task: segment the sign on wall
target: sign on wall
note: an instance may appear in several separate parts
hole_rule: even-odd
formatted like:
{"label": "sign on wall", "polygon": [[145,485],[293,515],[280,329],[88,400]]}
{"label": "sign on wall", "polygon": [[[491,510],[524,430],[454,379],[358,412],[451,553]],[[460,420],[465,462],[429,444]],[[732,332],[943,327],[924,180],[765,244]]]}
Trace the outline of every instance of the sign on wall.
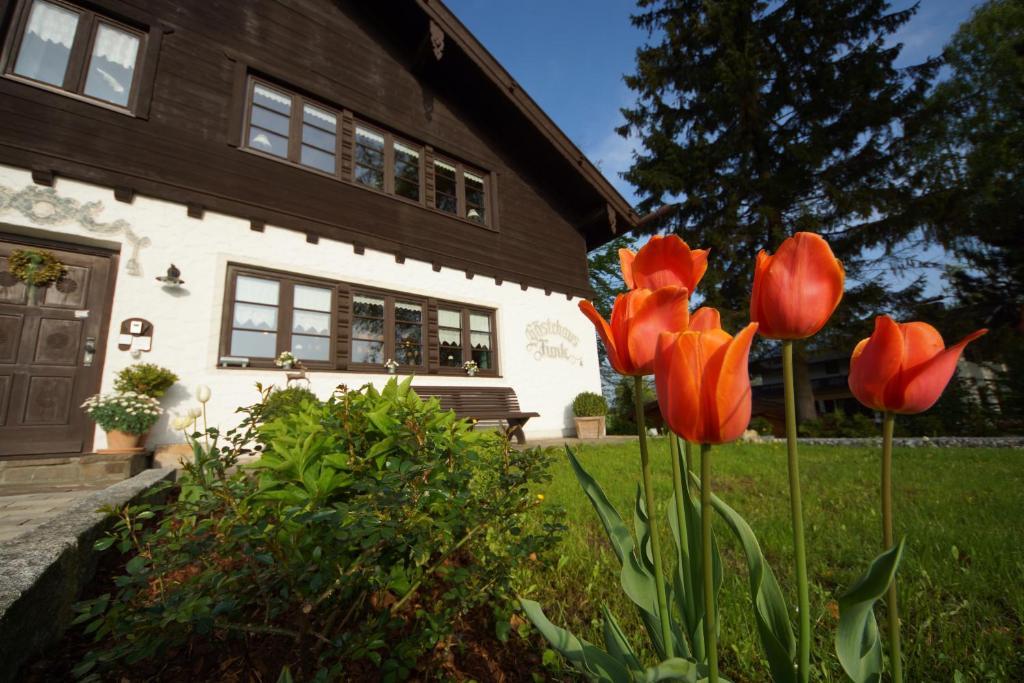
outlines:
{"label": "sign on wall", "polygon": [[527,324],[526,329],[527,343],[526,348],[536,361],[551,360],[565,361],[573,365],[583,366],[583,360],[579,352],[579,338],[567,327],[557,320],[536,320]]}

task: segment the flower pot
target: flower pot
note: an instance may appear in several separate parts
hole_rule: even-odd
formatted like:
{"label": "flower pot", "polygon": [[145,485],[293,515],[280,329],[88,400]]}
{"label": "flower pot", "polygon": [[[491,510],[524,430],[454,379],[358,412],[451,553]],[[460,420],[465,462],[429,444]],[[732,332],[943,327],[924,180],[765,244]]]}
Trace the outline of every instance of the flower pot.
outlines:
{"label": "flower pot", "polygon": [[596,416],[592,417],[574,417],[575,422],[577,438],[586,439],[602,438],[605,434],[605,416]]}
{"label": "flower pot", "polygon": [[144,452],[145,448],[139,444],[144,444],[145,434],[131,434],[117,430],[106,431],[107,439],[107,449],[98,449],[97,453],[110,454],[134,454]]}

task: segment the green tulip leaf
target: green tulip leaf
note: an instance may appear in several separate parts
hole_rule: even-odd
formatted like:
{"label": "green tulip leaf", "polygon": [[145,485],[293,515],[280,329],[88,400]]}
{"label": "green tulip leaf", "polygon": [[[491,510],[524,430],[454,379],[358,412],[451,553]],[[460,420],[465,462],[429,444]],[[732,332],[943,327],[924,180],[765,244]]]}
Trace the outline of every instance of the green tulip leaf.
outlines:
{"label": "green tulip leaf", "polygon": [[632,683],[632,677],[626,664],[584,640],[579,639],[568,631],[552,624],[547,618],[537,602],[520,598],[520,603],[529,619],[556,651],[564,657],[579,671],[592,680],[613,683]]}
{"label": "green tulip leaf", "polygon": [[631,671],[642,671],[643,669],[633,649],[613,614],[606,606],[602,605],[603,623],[603,632],[606,650],[619,661],[624,662]]}
{"label": "green tulip leaf", "polygon": [[659,657],[665,657],[665,649],[660,630],[657,602],[657,591],[654,575],[639,558],[634,542],[629,530],[598,484],[583,468],[567,445],[567,456],[581,486],[590,500],[602,523],[614,550],[621,563],[620,582],[625,592],[638,608],[639,615],[649,635],[652,645]]}
{"label": "green tulip leaf", "polygon": [[840,617],[836,637],[836,651],[843,669],[854,683],[876,683],[881,680],[883,657],[877,622],[873,610],[875,603],[885,594],[893,580],[901,560],[905,542],[904,538],[897,544],[874,559],[866,571],[838,600]]}
{"label": "green tulip leaf", "polygon": [[[646,669],[642,676],[635,676],[636,682],[651,683],[669,680],[687,683],[698,683],[698,669],[697,664],[689,660],[680,658],[673,658],[664,661],[653,667]],[[727,683],[725,679],[719,678],[720,683]]]}
{"label": "green tulip leaf", "polygon": [[[743,548],[748,567],[749,585],[758,632],[771,671],[773,683],[795,683],[797,679],[796,660],[796,644],[785,600],[777,580],[765,559],[752,529],[739,514],[712,493],[711,503],[733,532]],[[693,483],[699,488],[699,480],[691,474]]]}

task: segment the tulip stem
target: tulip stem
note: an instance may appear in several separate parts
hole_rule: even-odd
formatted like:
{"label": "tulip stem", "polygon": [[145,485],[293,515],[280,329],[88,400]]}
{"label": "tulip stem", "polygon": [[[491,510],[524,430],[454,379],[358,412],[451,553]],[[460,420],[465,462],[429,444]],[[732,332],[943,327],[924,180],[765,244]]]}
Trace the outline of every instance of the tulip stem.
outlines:
{"label": "tulip stem", "polygon": [[683,440],[684,447],[685,463],[686,468],[688,476],[693,470],[693,464],[692,445],[690,442]]}
{"label": "tulip stem", "polygon": [[[892,464],[892,453],[894,429],[894,414],[887,411],[884,416],[883,427],[882,462],[882,510],[883,532],[883,547],[886,551],[893,546]],[[887,593],[888,632],[890,648],[890,662],[892,670],[892,679],[894,683],[902,683],[903,677],[901,655],[900,630],[897,597],[896,579],[894,576]]]}
{"label": "tulip stem", "polygon": [[705,645],[707,654],[710,683],[718,683],[717,639],[717,627],[714,608],[714,591],[712,545],[711,474],[710,444],[701,444],[701,511],[704,617]]}
{"label": "tulip stem", "polygon": [[[690,444],[682,440],[670,430],[669,434],[674,493],[675,513],[678,532],[677,545],[679,552],[678,557],[680,565],[677,569],[686,585],[684,589],[688,594],[684,598],[682,607],[688,622],[692,623],[696,618],[694,601],[696,597],[695,578],[684,561],[683,552],[689,552],[683,540],[689,533],[684,506],[690,504],[691,500],[683,485],[683,476],[690,477],[688,464],[684,476],[680,455],[680,442],[685,443],[686,452],[688,457]],[[705,647],[700,633],[694,631],[690,636],[694,656],[699,662],[705,658]]]}
{"label": "tulip stem", "polygon": [[798,595],[799,642],[798,657],[798,680],[802,683],[809,681],[810,659],[810,630],[809,593],[807,572],[798,456],[793,357],[793,340],[784,340],[782,344],[783,358],[783,372],[785,399],[785,411],[791,508],[796,566],[796,576]]}
{"label": "tulip stem", "polygon": [[[648,517],[648,521],[655,576],[656,592],[665,655],[665,659],[673,657],[673,643],[663,569],[663,565],[657,512],[654,495],[647,440],[644,406],[644,383],[643,376],[634,376],[634,401],[641,459],[642,478]],[[642,539],[637,539],[641,542],[640,551],[643,554]]]}

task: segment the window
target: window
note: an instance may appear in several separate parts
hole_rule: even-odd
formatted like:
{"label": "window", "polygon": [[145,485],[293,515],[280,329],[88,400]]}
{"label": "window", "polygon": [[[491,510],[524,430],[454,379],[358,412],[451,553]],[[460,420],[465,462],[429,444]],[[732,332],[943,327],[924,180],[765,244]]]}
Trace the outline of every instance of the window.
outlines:
{"label": "window", "polygon": [[[482,375],[496,375],[497,365],[494,311],[395,292],[369,289],[345,283],[326,281],[238,265],[229,265],[220,356],[245,359],[253,367],[273,367],[273,361],[282,351],[290,351],[310,370],[348,369],[365,372],[384,372],[384,364],[389,358],[399,364],[399,372],[464,374],[463,362],[475,360]],[[348,340],[339,348],[335,340],[340,337]],[[436,322],[436,335],[427,337]]]}
{"label": "window", "polygon": [[389,133],[358,124],[355,128],[353,178],[356,183],[405,198],[420,203],[422,182],[421,163],[421,152],[419,148],[409,143],[402,142]]}
{"label": "window", "polygon": [[289,351],[305,363],[323,366],[332,362],[334,286],[233,267],[229,270],[230,320],[222,346],[226,355],[247,358],[258,364],[270,364],[282,351]]}
{"label": "window", "polygon": [[487,198],[487,183],[483,173],[471,170],[453,161],[434,159],[434,205],[437,209],[483,225],[488,225]]}
{"label": "window", "polygon": [[309,101],[305,98],[253,79],[251,83],[248,125],[246,140],[249,149],[276,157],[331,175],[337,175],[338,139],[337,132],[338,116],[335,112]]}
{"label": "window", "polygon": [[492,316],[490,312],[461,308],[438,306],[438,336],[440,355],[440,363],[441,367],[462,369],[463,363],[469,360],[475,361],[481,371],[495,370],[495,365],[493,357]]}
{"label": "window", "polygon": [[351,363],[358,365],[373,365],[382,366],[388,359],[392,359],[405,369],[424,367],[424,306],[422,302],[388,294],[358,293],[353,295],[352,318],[352,337]]}
{"label": "window", "polygon": [[10,76],[124,109],[130,109],[139,89],[138,75],[146,34],[85,9],[53,0],[32,0],[23,5],[24,11],[13,34],[16,38],[7,72]]}

